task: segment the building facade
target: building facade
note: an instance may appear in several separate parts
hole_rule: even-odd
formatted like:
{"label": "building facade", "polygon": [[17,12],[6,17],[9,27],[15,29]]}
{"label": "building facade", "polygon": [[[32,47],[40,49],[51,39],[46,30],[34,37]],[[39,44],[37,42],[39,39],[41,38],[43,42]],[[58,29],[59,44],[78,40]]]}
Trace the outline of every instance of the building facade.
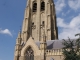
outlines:
{"label": "building facade", "polygon": [[25,9],[25,13],[23,22],[22,31],[21,30],[18,34],[18,36],[16,40],[15,51],[14,56],[14,60],[62,60],[63,58],[62,51],[61,47],[62,48],[61,40],[60,42],[58,39],[58,30],[56,21],[56,17],[55,8],[54,1],[52,0],[27,0],[27,5]]}

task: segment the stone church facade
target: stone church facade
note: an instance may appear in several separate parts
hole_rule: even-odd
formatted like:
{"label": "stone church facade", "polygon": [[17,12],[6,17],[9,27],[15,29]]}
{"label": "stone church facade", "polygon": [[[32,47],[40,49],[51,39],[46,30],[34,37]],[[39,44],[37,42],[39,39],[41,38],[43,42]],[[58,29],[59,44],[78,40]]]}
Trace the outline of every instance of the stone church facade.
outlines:
{"label": "stone church facade", "polygon": [[15,51],[14,56],[14,60],[63,60],[62,49],[60,48],[64,47],[62,45],[62,41],[58,40],[58,30],[56,21],[56,17],[55,8],[54,1],[52,0],[27,0],[27,5],[25,9],[25,13],[23,22],[22,31],[21,30],[18,34],[18,36],[16,40]]}

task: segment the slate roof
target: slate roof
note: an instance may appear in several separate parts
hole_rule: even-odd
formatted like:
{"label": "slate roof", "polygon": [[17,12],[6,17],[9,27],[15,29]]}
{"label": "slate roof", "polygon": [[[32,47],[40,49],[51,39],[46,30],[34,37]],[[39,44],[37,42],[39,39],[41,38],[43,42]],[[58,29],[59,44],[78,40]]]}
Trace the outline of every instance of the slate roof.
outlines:
{"label": "slate roof", "polygon": [[[47,40],[47,49],[60,49],[64,47],[62,44],[63,40]],[[38,47],[40,48],[40,42],[38,41],[36,42],[35,42]],[[70,40],[75,40],[76,42],[76,39],[72,39]],[[68,41],[68,39],[65,40]]]}

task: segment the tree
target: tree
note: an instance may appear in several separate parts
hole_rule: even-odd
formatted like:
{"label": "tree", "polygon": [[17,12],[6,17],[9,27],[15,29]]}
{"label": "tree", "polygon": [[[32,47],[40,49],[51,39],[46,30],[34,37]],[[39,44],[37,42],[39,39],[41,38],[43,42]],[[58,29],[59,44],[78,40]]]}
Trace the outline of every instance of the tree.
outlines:
{"label": "tree", "polygon": [[79,38],[75,41],[76,40],[71,40],[70,37],[68,41],[64,40],[63,41],[62,45],[63,44],[64,45],[63,50],[64,60],[80,60],[80,54],[78,54],[80,50],[79,51],[80,43],[80,38]]}

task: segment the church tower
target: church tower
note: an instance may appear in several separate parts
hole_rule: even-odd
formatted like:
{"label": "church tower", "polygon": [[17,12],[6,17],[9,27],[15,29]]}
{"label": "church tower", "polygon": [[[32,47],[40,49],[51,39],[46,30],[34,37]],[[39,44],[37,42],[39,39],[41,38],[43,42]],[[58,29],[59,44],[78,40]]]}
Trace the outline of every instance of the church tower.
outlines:
{"label": "church tower", "polygon": [[[27,5],[25,9],[24,19],[23,22],[22,31],[20,31],[16,40],[15,53],[14,60],[24,60],[28,59],[26,60],[32,60],[30,59],[35,60],[44,60],[47,58],[43,57],[44,56],[46,56],[47,43],[46,40],[50,41],[58,39],[58,30],[56,20],[55,6],[53,0],[27,0]],[[37,45],[37,42],[39,42],[41,43]],[[39,45],[41,46],[38,46]],[[42,58],[41,56],[42,55]]]}
{"label": "church tower", "polygon": [[42,40],[43,34],[43,26],[45,29],[45,31],[47,38],[45,39],[49,40],[53,40],[58,39],[58,30],[56,22],[56,18],[55,7],[53,0],[28,0],[27,3],[26,9],[25,10],[25,14],[23,22],[22,31],[22,39],[26,42],[29,37],[32,36],[35,41],[39,41]]}

